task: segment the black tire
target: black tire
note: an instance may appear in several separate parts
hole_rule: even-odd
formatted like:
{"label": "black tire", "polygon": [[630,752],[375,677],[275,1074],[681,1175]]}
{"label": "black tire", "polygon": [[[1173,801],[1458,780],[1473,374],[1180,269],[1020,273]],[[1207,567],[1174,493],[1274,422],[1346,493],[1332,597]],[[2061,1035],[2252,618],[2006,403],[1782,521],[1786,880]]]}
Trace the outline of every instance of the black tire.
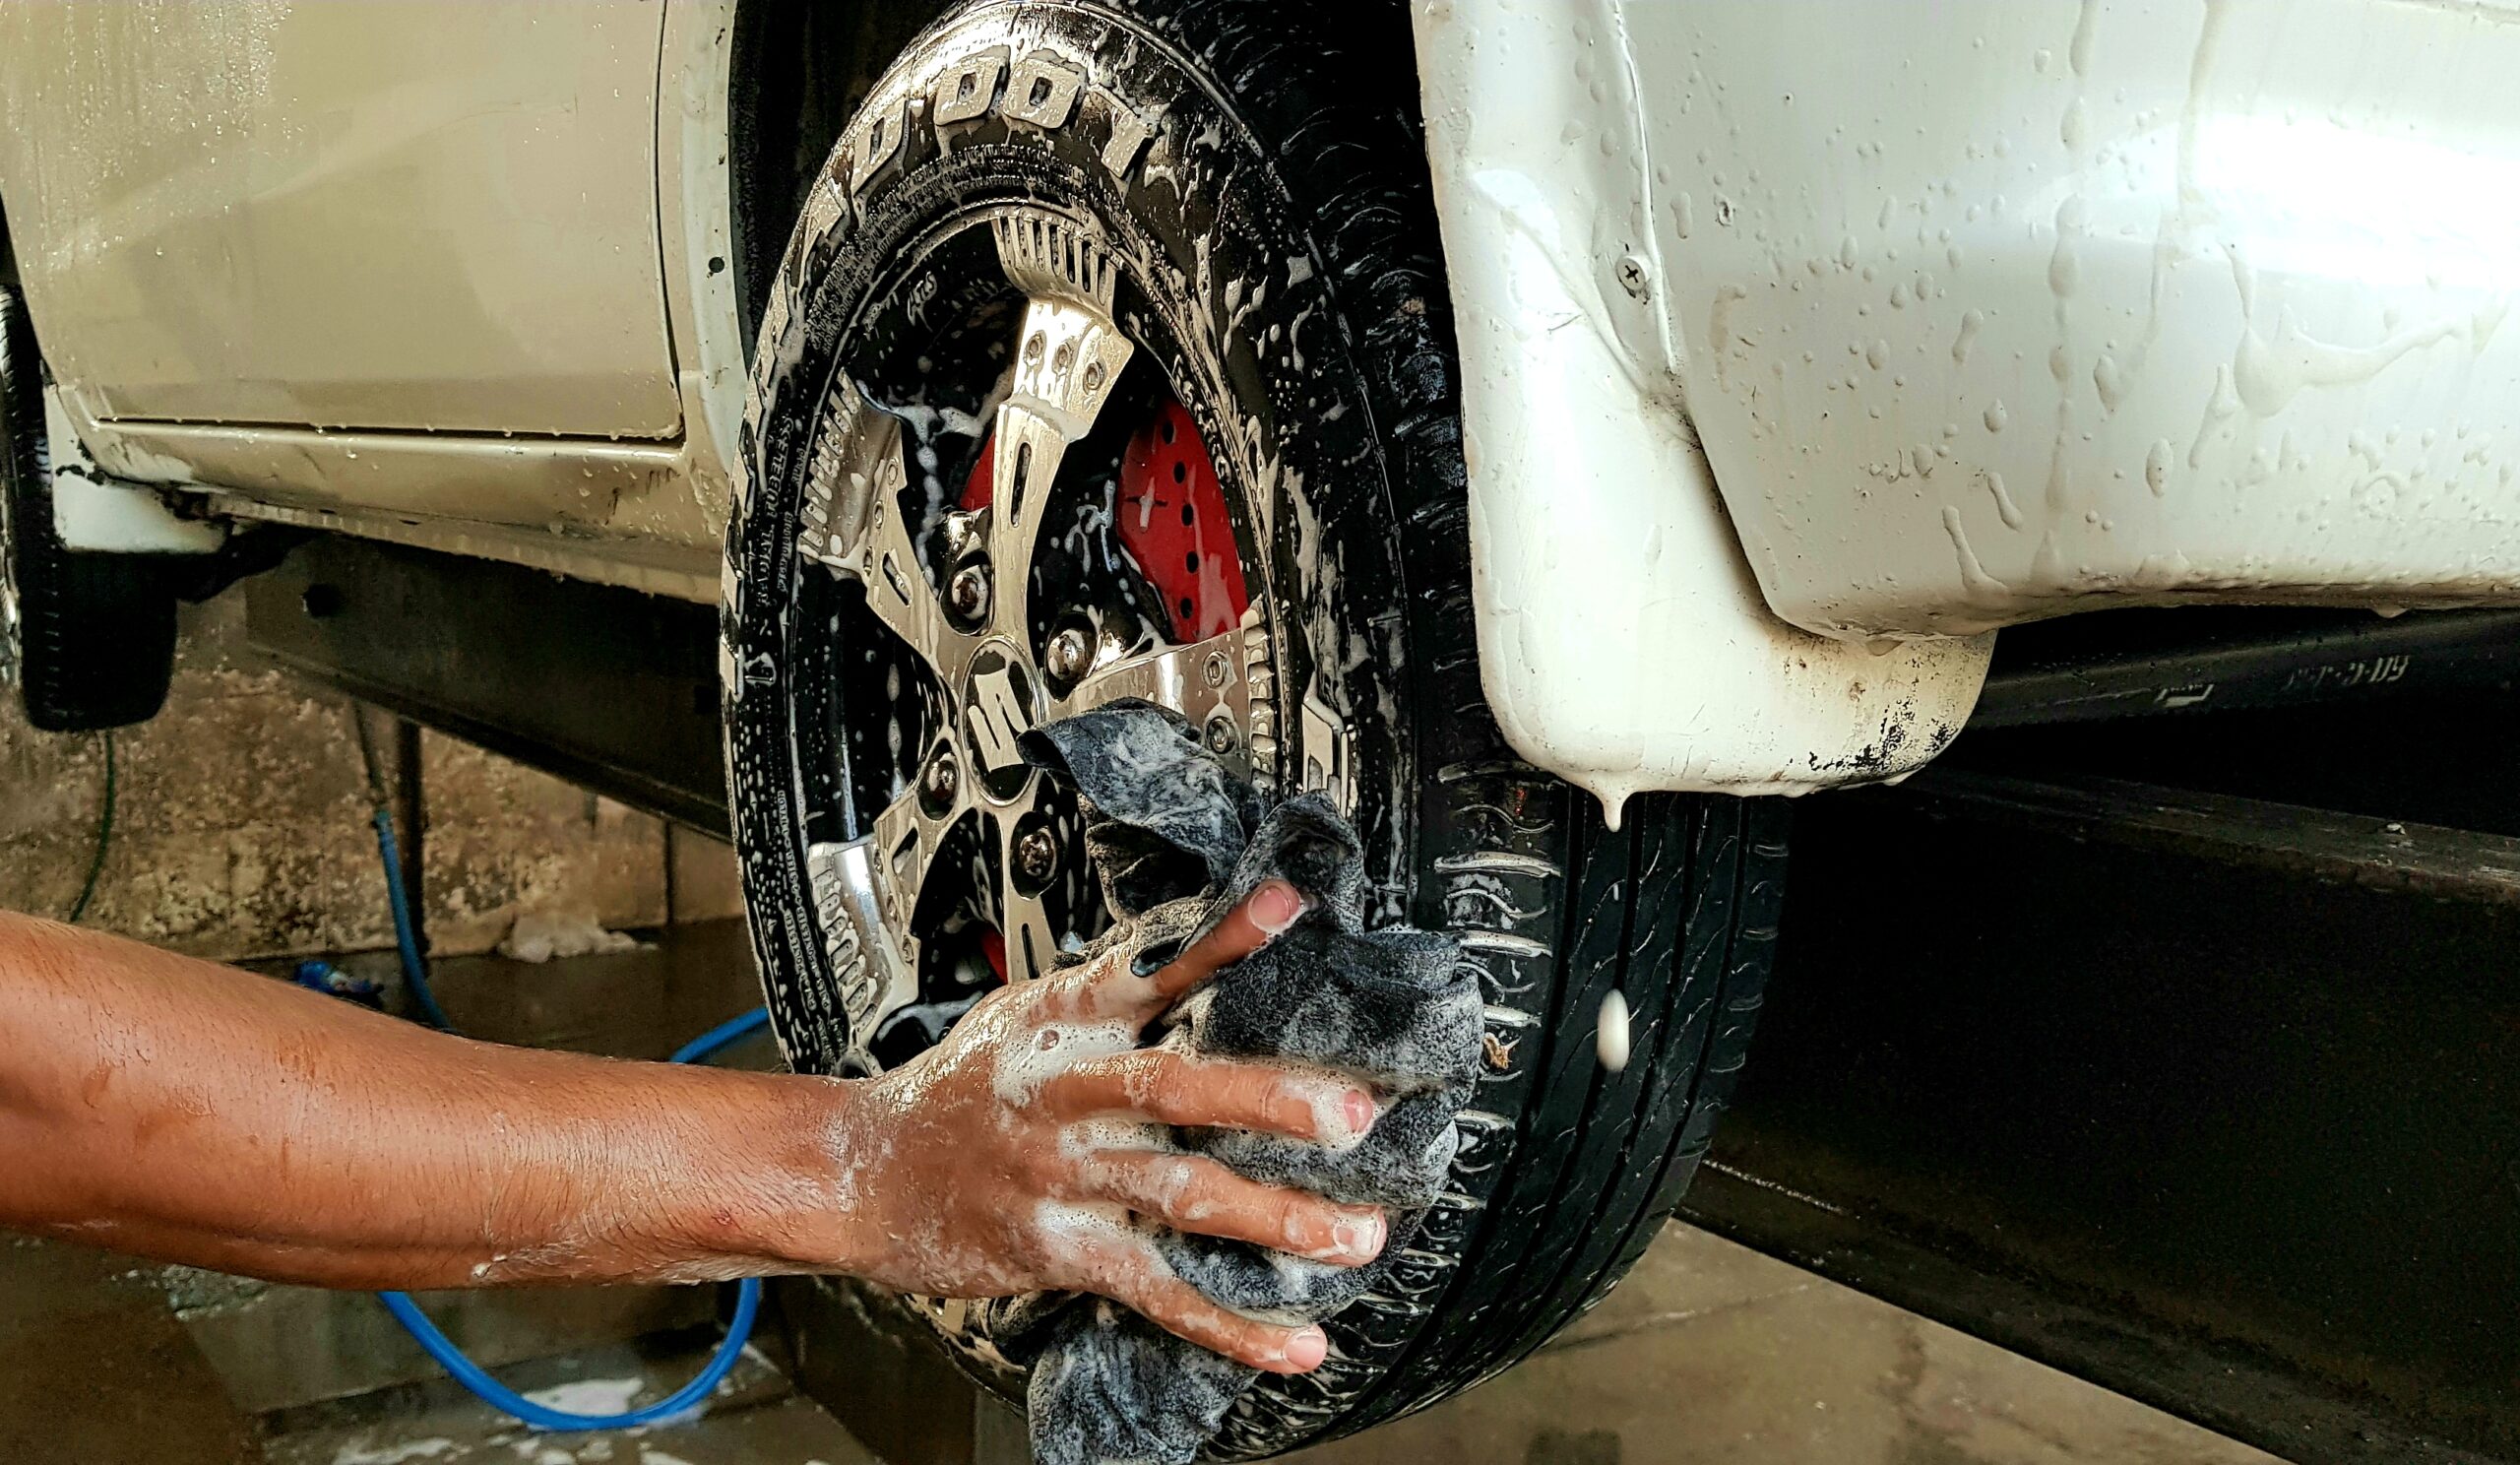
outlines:
{"label": "black tire", "polygon": [[0,591],[0,619],[9,619],[6,649],[30,724],[47,732],[98,731],[147,721],[161,709],[169,686],[175,638],[175,597],[159,567],[141,556],[69,552],[54,528],[39,354],[23,297],[15,287],[0,287],[0,550],[8,579]]}
{"label": "black tire", "polygon": [[[1107,234],[1136,303],[1120,322],[1162,364],[1237,488],[1273,485],[1266,554],[1282,687],[1313,686],[1351,731],[1356,817],[1385,899],[1381,916],[1459,931],[1492,1002],[1490,1075],[1466,1119],[1453,1187],[1388,1288],[1332,1321],[1333,1363],[1308,1377],[1264,1380],[1217,1446],[1226,1457],[1261,1457],[1412,1411],[1508,1367],[1600,1298],[1640,1254],[1690,1179],[1740,1063],[1770,964],[1785,851],[1781,802],[1651,795],[1631,801],[1616,832],[1589,797],[1516,760],[1482,699],[1472,610],[1458,380],[1402,5],[1299,0],[979,0],[949,15],[904,52],[841,146],[816,189],[848,207],[809,209],[774,285],[757,351],[724,621],[733,819],[758,953],[778,1033],[800,1069],[829,1071],[850,1043],[807,871],[807,829],[830,741],[804,713],[825,621],[795,613],[806,566],[796,545],[826,390],[876,300],[936,222],[994,199],[1045,203]],[[987,113],[942,131],[904,106],[949,64],[996,45],[1019,60],[1045,51],[1088,77],[1073,115],[1046,131]],[[1118,118],[1161,109],[1160,176],[1105,160]],[[1597,1014],[1614,989],[1631,1009],[1631,1059],[1615,1074],[1595,1061]],[[874,115],[909,116],[907,134],[863,180],[850,177],[850,147]]]}

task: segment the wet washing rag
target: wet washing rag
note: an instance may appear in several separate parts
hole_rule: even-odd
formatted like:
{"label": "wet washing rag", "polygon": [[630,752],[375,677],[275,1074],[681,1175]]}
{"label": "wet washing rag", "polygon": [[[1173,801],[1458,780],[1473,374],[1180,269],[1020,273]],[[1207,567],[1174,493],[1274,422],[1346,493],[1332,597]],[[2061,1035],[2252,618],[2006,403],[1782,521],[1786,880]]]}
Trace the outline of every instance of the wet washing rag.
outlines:
{"label": "wet washing rag", "polygon": [[[1452,1122],[1476,1087],[1480,1051],[1482,997],[1450,935],[1409,928],[1362,929],[1365,878],[1358,837],[1321,795],[1265,800],[1209,753],[1186,721],[1147,704],[1121,701],[1028,733],[1025,754],[1038,766],[1070,780],[1088,803],[1087,847],[1116,923],[1085,955],[1122,949],[1140,972],[1151,972],[1209,929],[1265,879],[1285,877],[1308,899],[1298,924],[1181,1002],[1147,1034],[1149,1043],[1198,1055],[1295,1062],[1357,1077],[1376,1091],[1381,1112],[1364,1139],[1344,1152],[1276,1136],[1225,1130],[1167,1130],[1171,1147],[1211,1158],[1255,1180],[1316,1191],[1336,1201],[1388,1208],[1389,1240],[1375,1263],[1347,1269],[1233,1242],[1154,1229],[1156,1246],[1174,1271],[1222,1306],[1291,1321],[1324,1319],[1377,1286],[1440,1191],[1458,1141]],[[1201,1349],[1103,1300],[1058,1294],[993,1304],[991,1335],[1010,1356],[1033,1363],[1028,1405],[1034,1453],[1041,1465],[1189,1462],[1258,1376],[1256,1370]]]}

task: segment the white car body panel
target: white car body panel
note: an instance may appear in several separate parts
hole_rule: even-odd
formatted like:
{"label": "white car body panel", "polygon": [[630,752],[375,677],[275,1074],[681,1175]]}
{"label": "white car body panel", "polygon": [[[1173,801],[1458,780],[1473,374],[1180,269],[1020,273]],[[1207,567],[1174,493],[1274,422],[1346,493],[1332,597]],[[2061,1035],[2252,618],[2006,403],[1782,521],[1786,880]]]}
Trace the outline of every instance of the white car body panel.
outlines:
{"label": "white car body panel", "polygon": [[[1950,639],[2044,615],[2117,605],[2238,602],[2394,606],[2509,604],[2520,598],[2520,328],[2501,330],[2520,257],[2520,11],[2492,3],[1984,0],[1928,7],[1861,0],[1692,5],[1650,0],[1419,0],[1417,22],[1429,139],[1464,350],[1482,657],[1497,709],[1528,757],[1596,789],[1796,787],[1899,771],[1844,755],[1891,695],[1928,725],[1965,718],[1984,645]],[[1780,619],[1842,648],[1811,662]],[[1710,471],[1738,541],[1704,513]],[[1854,645],[1911,642],[1883,661]],[[1753,574],[1759,597],[1716,593]]]}
{"label": "white car body panel", "polygon": [[1657,309],[1649,199],[1633,131],[1635,78],[1621,70],[1614,32],[1575,23],[1594,7],[1439,1],[1417,12],[1426,124],[1462,361],[1474,576],[1484,686],[1504,732],[1525,757],[1597,795],[1613,819],[1628,795],[1650,789],[1796,794],[1844,782],[1896,777],[1922,764],[1958,733],[1984,677],[1991,638],[1860,646],[1818,636],[1783,622],[1764,605],[1682,407],[1673,341]]}
{"label": "white car body panel", "polygon": [[0,179],[53,372],[93,417],[662,439],[678,435],[682,412],[667,340],[659,247],[656,154],[661,8],[530,0],[379,0],[351,5],[185,0],[152,6],[22,4],[0,8]]}
{"label": "white car body panel", "polygon": [[745,373],[734,293],[726,144],[733,0],[679,0],[662,7],[513,0],[296,6],[187,0],[161,7],[0,5],[0,187],[25,285],[70,430],[103,475],[212,496],[216,511],[478,554],[697,600],[715,599]]}

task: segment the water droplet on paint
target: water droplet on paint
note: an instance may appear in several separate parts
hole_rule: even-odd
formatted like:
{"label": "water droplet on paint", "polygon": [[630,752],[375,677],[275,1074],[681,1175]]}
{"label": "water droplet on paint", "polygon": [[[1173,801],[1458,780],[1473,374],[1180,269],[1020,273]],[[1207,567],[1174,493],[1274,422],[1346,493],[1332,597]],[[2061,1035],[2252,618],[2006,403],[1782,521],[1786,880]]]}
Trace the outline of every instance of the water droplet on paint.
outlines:
{"label": "water droplet on paint", "polygon": [[2167,480],[2173,448],[2167,439],[2156,439],[2148,453],[2144,471],[2146,482],[2156,497],[2166,494]]}

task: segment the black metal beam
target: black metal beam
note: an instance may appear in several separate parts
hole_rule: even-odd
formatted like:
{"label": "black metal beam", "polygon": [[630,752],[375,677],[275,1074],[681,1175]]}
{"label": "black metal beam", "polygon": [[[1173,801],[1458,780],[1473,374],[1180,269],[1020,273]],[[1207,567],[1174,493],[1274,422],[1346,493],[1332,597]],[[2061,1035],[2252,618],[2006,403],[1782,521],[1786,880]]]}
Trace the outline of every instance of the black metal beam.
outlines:
{"label": "black metal beam", "polygon": [[2224,863],[2255,864],[2315,879],[2447,899],[2520,905],[2520,838],[2248,797],[2108,779],[2050,782],[1952,767],[1934,767],[1917,776],[1903,791],[1903,802],[1923,816],[2056,835],[2072,841],[2116,843]]}
{"label": "black metal beam", "polygon": [[280,567],[246,583],[248,630],[252,645],[284,666],[364,700],[654,813],[723,836],[728,829],[717,695],[715,608],[490,561],[341,537],[319,537],[295,548]]}
{"label": "black metal beam", "polygon": [[2520,609],[2413,612],[2387,619],[2367,611],[2194,607],[2103,612],[2015,627],[1999,632],[1994,663],[1969,727],[1981,729],[2378,698],[2414,692],[2507,690],[2520,681]]}

